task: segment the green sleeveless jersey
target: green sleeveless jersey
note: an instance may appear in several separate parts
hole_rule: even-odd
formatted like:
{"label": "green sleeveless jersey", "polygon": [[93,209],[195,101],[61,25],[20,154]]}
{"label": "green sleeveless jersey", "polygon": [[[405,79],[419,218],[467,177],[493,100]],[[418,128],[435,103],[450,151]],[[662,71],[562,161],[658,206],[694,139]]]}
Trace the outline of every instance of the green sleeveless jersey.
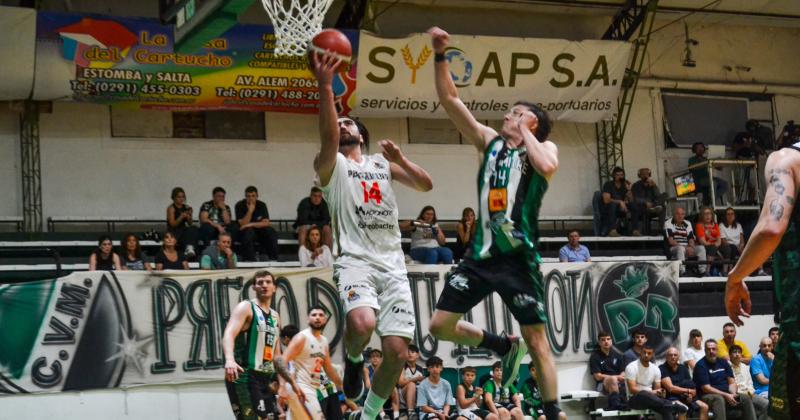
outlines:
{"label": "green sleeveless jersey", "polygon": [[[781,344],[785,339],[796,356],[800,358],[800,206],[795,206],[791,215],[788,227],[784,234],[778,247],[773,255],[773,283],[775,296],[778,306],[775,310],[780,311],[781,319],[780,326],[782,335]],[[796,144],[790,148],[800,151],[800,146]]]}
{"label": "green sleeveless jersey", "polygon": [[478,192],[479,204],[477,222],[477,229],[468,253],[471,258],[481,260],[497,256],[520,253],[532,255],[535,263],[540,263],[538,218],[542,200],[548,187],[548,181],[535,170],[528,160],[526,147],[510,148],[503,137],[498,135],[487,145],[478,177]]}
{"label": "green sleeveless jersey", "polygon": [[275,371],[273,364],[274,353],[279,343],[279,317],[276,311],[270,309],[268,314],[256,304],[254,300],[250,300],[252,315],[252,320],[249,328],[245,331],[240,332],[235,339],[234,348],[234,359],[243,369],[272,375]]}

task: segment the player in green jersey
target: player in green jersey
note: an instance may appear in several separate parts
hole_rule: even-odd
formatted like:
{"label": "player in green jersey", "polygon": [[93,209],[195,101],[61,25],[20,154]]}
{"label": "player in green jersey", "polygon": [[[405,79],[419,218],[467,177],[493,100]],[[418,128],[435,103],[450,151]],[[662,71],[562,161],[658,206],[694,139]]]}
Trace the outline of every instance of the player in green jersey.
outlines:
{"label": "player in green jersey", "polygon": [[489,333],[462,319],[463,315],[493,292],[497,292],[521,326],[521,334],[541,375],[540,383],[545,415],[548,420],[559,418],[556,370],[545,327],[544,287],[540,270],[538,219],[540,206],[550,179],[558,169],[558,152],[555,144],[546,140],[552,126],[548,114],[535,104],[520,101],[507,111],[500,132],[478,122],[461,100],[448,68],[446,52],[450,37],[444,30],[434,27],[429,30],[435,54],[435,78],[437,94],[441,105],[462,135],[473,142],[484,157],[478,177],[478,228],[462,262],[449,274],[430,324],[430,332],[438,338],[469,346],[488,348],[503,356],[503,387],[515,380],[526,349],[517,337],[502,337]]}
{"label": "player in green jersey", "polygon": [[735,267],[730,271],[727,281],[725,301],[726,311],[731,320],[738,325],[743,325],[742,317],[749,317],[751,310],[750,296],[744,278],[754,271],[772,255],[773,259],[773,282],[777,305],[775,311],[780,314],[780,340],[775,352],[774,366],[770,380],[769,395],[770,404],[769,415],[774,419],[800,419],[800,384],[797,380],[800,376],[800,211],[795,205],[800,185],[800,142],[770,154],[766,164],[765,174],[768,184],[763,207],[758,222]]}
{"label": "player in green jersey", "polygon": [[[253,288],[256,298],[240,302],[234,309],[223,333],[223,347],[225,359],[225,371],[226,387],[231,405],[237,420],[247,420],[266,419],[269,414],[274,412],[275,396],[268,385],[278,370],[274,363],[281,353],[279,336],[280,328],[279,314],[271,308],[272,298],[276,290],[275,278],[269,271],[257,271],[254,277]],[[292,378],[291,382],[296,392],[303,395]]]}

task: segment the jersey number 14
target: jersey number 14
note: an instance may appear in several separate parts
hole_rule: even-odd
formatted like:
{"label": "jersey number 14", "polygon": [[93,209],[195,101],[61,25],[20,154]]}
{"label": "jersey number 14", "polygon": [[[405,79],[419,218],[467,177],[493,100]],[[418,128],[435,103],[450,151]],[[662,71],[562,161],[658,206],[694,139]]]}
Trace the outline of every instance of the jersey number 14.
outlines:
{"label": "jersey number 14", "polygon": [[361,181],[363,192],[364,203],[369,203],[369,200],[373,200],[379,205],[381,204],[382,196],[378,182],[373,182],[370,188],[368,189],[366,181]]}

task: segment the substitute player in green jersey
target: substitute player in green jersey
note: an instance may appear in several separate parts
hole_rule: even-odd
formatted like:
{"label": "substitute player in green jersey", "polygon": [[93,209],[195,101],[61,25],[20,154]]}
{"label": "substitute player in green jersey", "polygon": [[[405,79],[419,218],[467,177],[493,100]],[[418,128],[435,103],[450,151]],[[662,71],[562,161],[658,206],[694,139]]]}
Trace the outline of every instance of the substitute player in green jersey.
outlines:
{"label": "substitute player in green jersey", "polygon": [[550,179],[558,169],[558,153],[555,144],[546,140],[551,128],[550,119],[542,109],[532,103],[518,102],[505,115],[500,132],[478,122],[461,100],[448,68],[448,61],[444,54],[449,42],[449,34],[437,27],[429,29],[435,54],[435,81],[439,101],[462,135],[472,141],[484,156],[478,179],[478,229],[462,261],[447,278],[430,324],[430,331],[438,338],[466,345],[491,349],[503,356],[503,386],[515,380],[525,350],[517,338],[496,336],[460,318],[493,291],[498,293],[521,326],[521,333],[541,376],[540,384],[546,418],[552,420],[559,418],[556,370],[545,330],[544,287],[540,270],[538,219],[539,210]]}
{"label": "substitute player in green jersey", "polygon": [[750,296],[744,278],[754,271],[772,255],[773,259],[773,282],[777,305],[775,311],[780,314],[780,340],[776,349],[774,363],[769,385],[770,417],[774,419],[800,419],[800,359],[800,211],[796,205],[800,183],[800,142],[770,154],[766,164],[765,174],[768,184],[763,207],[758,222],[737,263],[728,276],[725,299],[726,311],[731,320],[738,325],[743,325],[742,317],[749,317],[751,306]]}
{"label": "substitute player in green jersey", "polygon": [[[257,271],[254,277],[253,288],[256,298],[240,302],[233,311],[223,334],[223,347],[225,359],[225,369],[226,387],[231,405],[237,420],[265,419],[269,413],[273,413],[275,398],[268,385],[276,373],[275,359],[281,354],[279,335],[280,321],[278,313],[270,307],[276,288],[274,276],[267,271]],[[295,392],[301,392],[294,383]]]}

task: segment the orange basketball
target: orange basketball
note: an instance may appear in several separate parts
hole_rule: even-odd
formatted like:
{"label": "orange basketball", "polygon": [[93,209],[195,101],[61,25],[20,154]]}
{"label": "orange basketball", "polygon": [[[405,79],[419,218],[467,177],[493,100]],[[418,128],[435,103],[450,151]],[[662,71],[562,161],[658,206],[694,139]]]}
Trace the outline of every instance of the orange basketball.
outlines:
{"label": "orange basketball", "polygon": [[335,70],[340,71],[347,67],[345,65],[350,63],[352,55],[352,47],[348,38],[341,32],[335,29],[324,29],[312,39],[309,49],[309,60],[312,53],[322,54],[326,51],[330,51],[336,54],[343,62]]}

